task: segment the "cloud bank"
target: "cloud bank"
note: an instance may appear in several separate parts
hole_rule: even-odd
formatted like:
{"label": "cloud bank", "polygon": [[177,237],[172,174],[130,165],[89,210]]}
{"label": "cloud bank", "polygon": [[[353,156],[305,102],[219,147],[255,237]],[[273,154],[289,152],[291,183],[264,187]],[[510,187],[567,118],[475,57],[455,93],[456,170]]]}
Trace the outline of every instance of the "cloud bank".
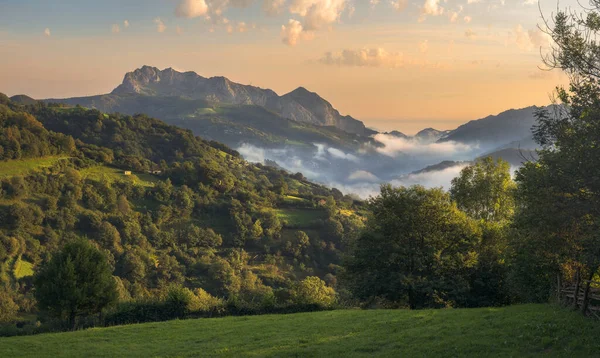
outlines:
{"label": "cloud bank", "polygon": [[409,139],[401,138],[391,135],[380,133],[372,137],[379,143],[383,144],[383,146],[376,149],[379,153],[389,156],[394,157],[401,154],[438,156],[436,155],[450,155],[455,156],[461,154],[469,154],[478,148],[478,147],[452,141],[438,143],[438,142],[429,143],[410,138]]}

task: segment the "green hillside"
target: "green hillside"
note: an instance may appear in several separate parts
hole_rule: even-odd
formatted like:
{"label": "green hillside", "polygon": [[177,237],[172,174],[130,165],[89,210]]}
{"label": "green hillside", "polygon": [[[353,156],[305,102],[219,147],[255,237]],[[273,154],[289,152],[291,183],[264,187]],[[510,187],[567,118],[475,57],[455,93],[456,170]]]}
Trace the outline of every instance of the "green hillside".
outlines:
{"label": "green hillside", "polygon": [[348,310],[282,315],[273,315],[175,321],[86,330],[78,332],[7,338],[0,338],[0,357],[38,357],[47,356],[62,357],[86,355],[111,357],[136,356],[144,357],[175,356],[225,356],[229,357],[250,356],[310,356],[349,357],[354,356],[425,357],[459,356],[482,357],[492,356],[520,357],[543,356],[570,357],[595,356],[600,348],[600,325],[577,314],[551,305],[522,305],[500,308],[431,310],[414,311],[400,310]]}
{"label": "green hillside", "polygon": [[240,308],[258,309],[289,303],[289,290],[307,276],[317,276],[332,282],[342,258],[345,236],[361,225],[360,219],[340,214],[341,210],[358,210],[362,204],[341,193],[307,181],[302,175],[293,175],[276,168],[248,163],[235,151],[222,144],[203,140],[191,132],[143,115],[106,114],[92,109],[43,104],[22,104],[0,96],[0,244],[0,287],[10,305],[0,307],[0,321],[12,322],[25,314],[36,313],[30,276],[38,271],[41,264],[66,243],[80,237],[88,239],[108,256],[119,286],[121,302],[160,300],[173,284],[192,290],[201,289]]}
{"label": "green hillside", "polygon": [[215,103],[204,100],[189,99],[181,97],[165,97],[128,94],[124,95],[109,94],[97,96],[59,100],[47,100],[51,102],[58,102],[74,105],[79,105],[89,108],[95,108],[103,112],[116,112],[128,114],[144,113],[162,120],[168,123],[193,130],[195,134],[233,146],[239,145],[240,141],[260,146],[269,146],[292,145],[302,148],[309,146],[314,142],[326,144],[347,150],[355,150],[368,141],[374,146],[376,143],[370,138],[349,133],[335,127],[324,127],[290,120],[260,106],[248,105],[235,105]]}
{"label": "green hillside", "polygon": [[65,156],[52,156],[48,157],[31,158],[20,160],[0,161],[0,179],[17,175],[25,175],[34,170],[39,170],[37,169],[52,167],[56,162],[68,158]]}

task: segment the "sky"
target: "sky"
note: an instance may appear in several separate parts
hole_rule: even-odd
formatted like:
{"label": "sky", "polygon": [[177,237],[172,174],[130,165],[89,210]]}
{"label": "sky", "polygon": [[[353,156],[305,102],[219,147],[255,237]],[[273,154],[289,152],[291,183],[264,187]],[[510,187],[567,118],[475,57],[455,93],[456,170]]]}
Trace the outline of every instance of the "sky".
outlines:
{"label": "sky", "polygon": [[[145,65],[195,72],[205,77],[224,76],[236,82],[272,89],[282,95],[302,85],[327,99],[343,114],[349,114],[380,130],[398,130],[411,134],[423,128],[452,129],[462,123],[513,108],[548,104],[555,86],[566,83],[566,77],[558,71],[541,71],[541,55],[551,45],[548,37],[537,28],[542,22],[540,11],[548,17],[558,4],[554,1],[518,0],[107,0],[100,1],[63,0],[58,3],[45,0],[0,0],[0,91],[9,95],[26,94],[36,98],[57,98],[108,93],[121,82],[125,73]],[[561,7],[576,4],[574,0],[560,2]]]}

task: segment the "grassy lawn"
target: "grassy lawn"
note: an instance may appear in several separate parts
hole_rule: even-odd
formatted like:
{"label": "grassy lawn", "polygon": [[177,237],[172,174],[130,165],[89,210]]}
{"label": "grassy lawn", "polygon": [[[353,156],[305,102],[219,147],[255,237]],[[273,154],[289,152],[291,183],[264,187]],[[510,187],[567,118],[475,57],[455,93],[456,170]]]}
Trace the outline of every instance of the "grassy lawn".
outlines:
{"label": "grassy lawn", "polygon": [[290,225],[296,227],[310,226],[312,222],[318,219],[324,219],[326,215],[325,211],[318,209],[308,209],[288,208],[275,210],[280,220],[284,220]]}
{"label": "grassy lawn", "polygon": [[377,356],[400,357],[441,357],[458,356],[481,357],[514,357],[553,356],[574,357],[597,356],[600,351],[600,323],[561,308],[549,305],[522,305],[503,308],[431,310],[416,311],[398,310],[346,310],[285,315],[275,315],[175,321],[96,329],[74,332],[21,337],[0,338],[0,357],[83,356],[141,356],[146,357],[169,356],[226,356],[230,357],[249,356],[321,356],[330,357]]}
{"label": "grassy lawn", "polygon": [[22,259],[18,259],[15,263],[14,267],[14,271],[13,273],[15,277],[15,278],[19,279],[24,277],[31,276],[34,274],[33,269],[33,264],[29,262]]}
{"label": "grassy lawn", "polygon": [[22,160],[18,160],[0,161],[0,178],[10,177],[18,175],[23,175],[28,173],[36,169],[47,167],[50,167],[60,160],[69,158],[65,156],[49,156],[51,157],[35,158]]}
{"label": "grassy lawn", "polygon": [[290,195],[286,195],[285,197],[284,195],[284,202],[287,204],[292,204],[290,205],[299,204],[310,204],[310,201],[306,199],[295,196]]}
{"label": "grassy lawn", "polygon": [[143,173],[133,173],[128,176],[125,175],[123,170],[106,166],[93,166],[95,167],[86,168],[81,170],[82,176],[87,179],[98,180],[105,179],[110,182],[128,180],[133,182],[133,184],[148,187],[152,187],[158,179],[154,175]]}

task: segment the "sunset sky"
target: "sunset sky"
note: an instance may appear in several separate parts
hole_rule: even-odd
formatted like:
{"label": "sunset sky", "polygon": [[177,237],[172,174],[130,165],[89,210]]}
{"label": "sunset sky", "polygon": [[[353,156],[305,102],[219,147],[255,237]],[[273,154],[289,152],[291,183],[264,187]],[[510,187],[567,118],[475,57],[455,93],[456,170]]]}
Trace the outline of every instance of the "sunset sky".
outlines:
{"label": "sunset sky", "polygon": [[[344,114],[349,114],[378,129],[396,129],[409,133],[427,127],[451,129],[464,122],[508,109],[548,104],[553,87],[566,81],[562,73],[541,71],[540,49],[548,48],[548,38],[536,28],[541,20],[537,1],[527,0],[220,0],[146,0],[62,1],[58,4],[44,0],[0,0],[0,92],[12,95],[24,93],[36,98],[83,96],[109,92],[121,82],[125,73],[143,65],[194,71],[205,77],[221,75],[237,82],[273,89],[281,95],[301,85],[320,94]],[[556,2],[545,0],[540,7],[547,16],[557,6]],[[559,3],[561,7],[576,3],[570,0]]]}

